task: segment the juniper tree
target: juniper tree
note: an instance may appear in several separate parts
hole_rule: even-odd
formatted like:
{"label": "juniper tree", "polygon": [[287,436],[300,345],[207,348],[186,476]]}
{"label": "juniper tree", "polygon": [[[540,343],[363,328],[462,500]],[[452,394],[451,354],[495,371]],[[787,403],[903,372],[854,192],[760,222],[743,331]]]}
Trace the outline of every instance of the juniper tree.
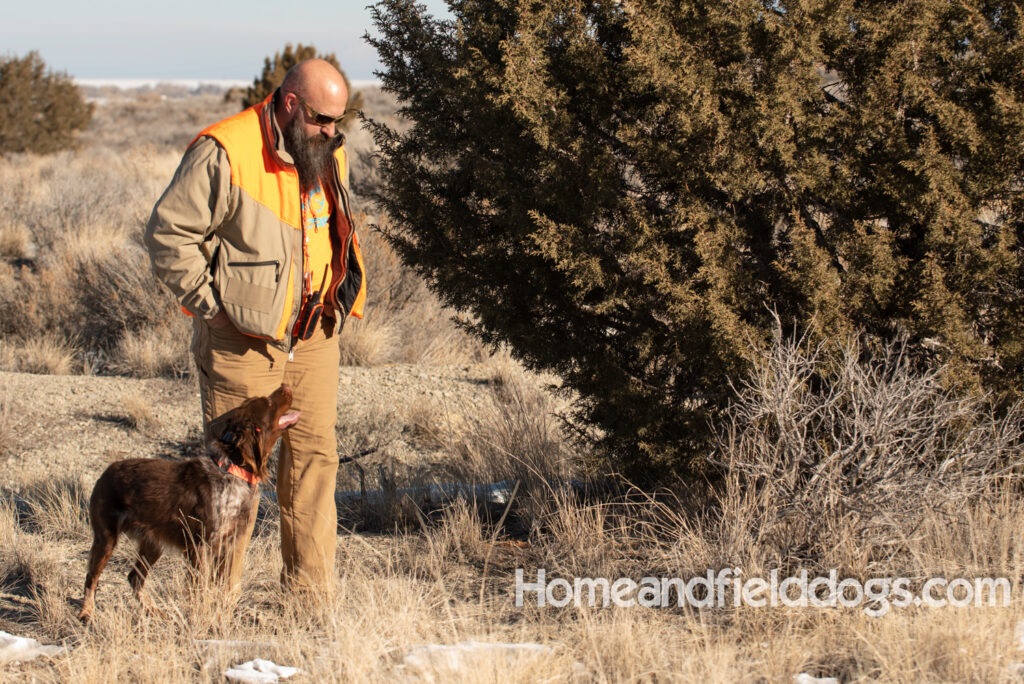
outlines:
{"label": "juniper tree", "polygon": [[609,464],[634,476],[699,472],[708,449],[709,425],[726,405],[755,345],[769,341],[777,314],[783,325],[825,340],[861,333],[874,340],[906,335],[924,362],[949,363],[948,384],[967,391],[990,390],[1003,401],[1019,394],[1024,353],[1020,240],[1024,223],[1024,27],[1019,3],[976,0],[546,0],[449,0],[451,19],[436,19],[409,0],[384,0],[373,7],[384,88],[396,95],[411,126],[401,133],[378,123],[371,127],[381,151],[382,184],[375,197],[398,226],[387,237],[448,304],[470,314],[468,326],[487,342],[508,344],[531,367],[557,372],[577,395],[577,416],[592,427]]}
{"label": "juniper tree", "polygon": [[[359,110],[363,105],[362,95],[357,91],[353,91],[351,83],[339,63],[334,53],[319,54],[315,46],[299,44],[294,47],[288,42],[282,52],[276,52],[272,59],[268,57],[264,59],[264,65],[260,75],[253,80],[253,84],[247,88],[241,98],[242,109],[250,107],[260,102],[281,85],[288,70],[300,62],[309,59],[318,58],[323,59],[331,64],[342,74],[349,96],[346,113],[338,129],[344,131],[351,127]],[[225,96],[228,100],[233,99],[237,93],[231,91]]]}
{"label": "juniper tree", "polygon": [[0,154],[15,152],[31,152],[46,154],[76,146],[75,134],[89,126],[94,106],[86,102],[80,90],[66,73],[48,70],[44,61],[37,52],[31,51],[23,57],[0,57]]}

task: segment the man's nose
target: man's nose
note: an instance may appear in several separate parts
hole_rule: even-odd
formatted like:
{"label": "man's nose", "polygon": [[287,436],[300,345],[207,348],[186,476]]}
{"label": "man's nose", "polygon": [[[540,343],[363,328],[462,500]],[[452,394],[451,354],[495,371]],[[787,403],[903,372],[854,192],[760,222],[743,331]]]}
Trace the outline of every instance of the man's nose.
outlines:
{"label": "man's nose", "polygon": [[336,126],[334,122],[328,124],[320,127],[321,132],[325,137],[330,138],[335,136],[336,130]]}

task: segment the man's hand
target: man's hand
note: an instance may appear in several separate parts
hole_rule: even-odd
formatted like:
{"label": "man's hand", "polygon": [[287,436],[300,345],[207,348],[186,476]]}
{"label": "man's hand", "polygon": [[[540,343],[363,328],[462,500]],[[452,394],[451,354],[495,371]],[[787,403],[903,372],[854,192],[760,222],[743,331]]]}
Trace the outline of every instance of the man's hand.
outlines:
{"label": "man's hand", "polygon": [[206,320],[210,328],[220,330],[226,330],[234,327],[233,324],[222,308],[213,318]]}

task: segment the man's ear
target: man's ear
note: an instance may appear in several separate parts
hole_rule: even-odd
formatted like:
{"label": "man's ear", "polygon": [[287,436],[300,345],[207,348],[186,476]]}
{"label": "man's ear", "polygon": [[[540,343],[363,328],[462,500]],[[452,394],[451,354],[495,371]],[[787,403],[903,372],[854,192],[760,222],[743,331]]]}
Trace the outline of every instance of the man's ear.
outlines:
{"label": "man's ear", "polygon": [[297,115],[297,110],[299,103],[297,96],[293,93],[285,91],[282,91],[281,103],[283,107],[285,116],[285,123],[290,123],[293,118]]}

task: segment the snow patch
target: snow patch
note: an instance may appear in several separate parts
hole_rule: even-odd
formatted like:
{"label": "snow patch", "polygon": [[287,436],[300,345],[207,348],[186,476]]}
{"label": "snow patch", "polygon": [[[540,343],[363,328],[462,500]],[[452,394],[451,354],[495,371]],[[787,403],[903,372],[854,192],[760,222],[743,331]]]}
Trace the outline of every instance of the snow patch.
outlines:
{"label": "snow patch", "polygon": [[69,650],[63,646],[51,645],[42,645],[36,639],[15,636],[0,630],[0,665],[12,662],[22,662],[32,660],[39,656],[53,657]]}
{"label": "snow patch", "polygon": [[233,667],[224,672],[225,677],[230,681],[239,682],[243,684],[271,684],[280,680],[289,678],[300,672],[299,668],[278,665],[271,661],[258,658]]}
{"label": "snow patch", "polygon": [[794,684],[839,684],[838,678],[832,677],[828,677],[818,678],[806,673],[800,673],[794,677]]}

